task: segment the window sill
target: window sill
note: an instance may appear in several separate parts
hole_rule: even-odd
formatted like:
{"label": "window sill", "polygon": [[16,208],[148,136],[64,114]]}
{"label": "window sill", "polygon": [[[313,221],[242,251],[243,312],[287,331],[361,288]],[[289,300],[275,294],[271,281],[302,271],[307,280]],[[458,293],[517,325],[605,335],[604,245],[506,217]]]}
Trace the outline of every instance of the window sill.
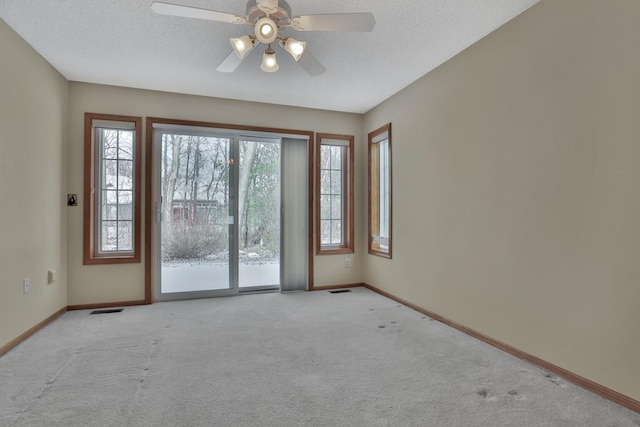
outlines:
{"label": "window sill", "polygon": [[353,254],[354,252],[353,248],[328,248],[326,249],[319,249],[316,254],[317,255],[321,256],[322,255],[332,255],[349,254]]}
{"label": "window sill", "polygon": [[138,263],[140,263],[140,255],[133,255],[131,256],[114,256],[92,257],[83,259],[83,265],[89,265],[112,264]]}

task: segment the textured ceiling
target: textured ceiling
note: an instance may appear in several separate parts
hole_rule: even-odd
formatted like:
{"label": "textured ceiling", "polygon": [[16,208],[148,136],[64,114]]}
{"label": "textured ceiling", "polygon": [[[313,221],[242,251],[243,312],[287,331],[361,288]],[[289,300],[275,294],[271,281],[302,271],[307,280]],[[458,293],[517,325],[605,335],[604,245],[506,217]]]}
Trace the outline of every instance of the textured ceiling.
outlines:
{"label": "textured ceiling", "polygon": [[[310,77],[283,50],[277,49],[280,70],[275,73],[263,73],[259,67],[264,46],[256,48],[233,74],[218,73],[215,69],[231,50],[228,38],[253,33],[250,26],[158,15],[150,10],[151,0],[0,0],[0,17],[20,35],[69,80],[208,96],[359,113],[364,113],[536,3],[539,0],[370,0],[365,2],[348,0],[289,0],[293,15],[351,12],[373,12],[377,25],[372,33],[353,33],[297,32],[288,28],[285,33],[307,42],[307,48],[328,70],[322,76]],[[162,0],[162,1],[244,15],[246,8],[246,0]]]}

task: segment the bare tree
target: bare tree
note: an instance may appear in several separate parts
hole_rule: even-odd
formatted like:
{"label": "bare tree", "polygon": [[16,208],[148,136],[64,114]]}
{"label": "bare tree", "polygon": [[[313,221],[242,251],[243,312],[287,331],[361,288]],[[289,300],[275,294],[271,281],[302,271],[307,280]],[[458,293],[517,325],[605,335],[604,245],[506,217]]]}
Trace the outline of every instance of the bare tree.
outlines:
{"label": "bare tree", "polygon": [[215,143],[210,145],[212,153],[203,160],[203,167],[210,167],[209,171],[202,173],[204,174],[208,172],[209,179],[205,186],[205,198],[208,203],[206,211],[207,218],[211,217],[213,205],[217,202],[222,202],[224,205],[227,201],[228,191],[227,179],[228,181],[228,158],[229,140],[226,138],[214,138]]}
{"label": "bare tree", "polygon": [[163,201],[165,213],[165,217],[167,221],[171,221],[173,218],[173,212],[174,210],[173,203],[177,180],[179,175],[180,163],[180,156],[182,141],[182,136],[174,135],[166,135],[163,139],[166,148],[165,152],[167,155],[170,147],[171,149],[171,167],[168,172],[166,168],[164,173],[165,181],[165,190],[163,196]]}
{"label": "bare tree", "polygon": [[[239,181],[238,186],[239,190],[238,201],[238,216],[241,221],[246,216],[247,204],[247,199],[249,192],[250,181],[254,163],[256,158],[258,143],[254,141],[244,141],[241,145],[241,156],[242,168],[240,168]],[[245,247],[247,242],[245,237]],[[244,232],[245,230],[240,231]]]}

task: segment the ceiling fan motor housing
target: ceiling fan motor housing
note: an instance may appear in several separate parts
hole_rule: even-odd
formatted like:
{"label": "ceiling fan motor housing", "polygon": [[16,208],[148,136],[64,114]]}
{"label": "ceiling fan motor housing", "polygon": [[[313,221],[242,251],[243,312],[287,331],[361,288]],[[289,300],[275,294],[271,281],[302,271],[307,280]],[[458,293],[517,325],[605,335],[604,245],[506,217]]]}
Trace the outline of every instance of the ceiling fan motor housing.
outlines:
{"label": "ceiling fan motor housing", "polygon": [[[281,0],[279,1],[276,9],[272,9],[269,4],[265,6],[265,1],[261,1],[261,6],[257,5],[256,0],[249,0],[247,6],[246,21],[250,24],[254,24],[263,17],[269,16],[275,23],[278,27],[290,25],[291,9],[287,2]],[[266,10],[270,10],[269,14]]]}

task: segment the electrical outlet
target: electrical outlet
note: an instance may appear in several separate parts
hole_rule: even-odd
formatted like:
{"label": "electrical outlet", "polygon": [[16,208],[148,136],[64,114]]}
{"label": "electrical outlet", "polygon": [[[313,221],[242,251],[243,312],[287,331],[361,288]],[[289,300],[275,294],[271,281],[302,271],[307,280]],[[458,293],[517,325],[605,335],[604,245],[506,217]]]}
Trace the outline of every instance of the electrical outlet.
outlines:
{"label": "electrical outlet", "polygon": [[23,280],[23,293],[25,294],[29,293],[30,287],[30,278],[26,278],[24,279]]}
{"label": "electrical outlet", "polygon": [[351,262],[350,258],[345,258],[344,263],[344,267],[346,268],[350,268],[351,264]]}

